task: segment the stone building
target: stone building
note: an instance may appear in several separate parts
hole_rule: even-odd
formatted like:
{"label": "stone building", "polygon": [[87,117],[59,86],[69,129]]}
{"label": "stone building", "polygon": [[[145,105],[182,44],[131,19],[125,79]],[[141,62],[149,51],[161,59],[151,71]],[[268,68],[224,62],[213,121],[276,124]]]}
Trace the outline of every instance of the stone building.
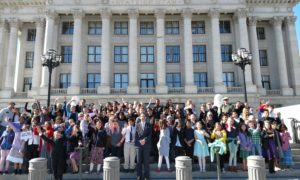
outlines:
{"label": "stone building", "polygon": [[48,69],[41,66],[41,55],[45,53],[47,49],[55,49],[62,57],[62,64],[53,71],[51,96],[70,96],[79,95],[90,100],[98,99],[105,101],[122,97],[129,99],[145,100],[151,97],[158,97],[164,100],[170,98],[175,102],[184,102],[189,98],[198,103],[212,100],[215,94],[221,94],[231,97],[235,100],[243,100],[243,78],[242,71],[231,61],[231,53],[242,47],[250,51],[253,55],[252,65],[246,67],[246,83],[250,103],[257,104],[260,99],[272,99],[272,103],[278,105],[296,104],[300,102],[300,63],[293,8],[300,0],[20,0],[0,0],[0,104],[4,104],[14,98],[16,102],[24,102],[28,98],[35,97],[45,101],[48,88]]}

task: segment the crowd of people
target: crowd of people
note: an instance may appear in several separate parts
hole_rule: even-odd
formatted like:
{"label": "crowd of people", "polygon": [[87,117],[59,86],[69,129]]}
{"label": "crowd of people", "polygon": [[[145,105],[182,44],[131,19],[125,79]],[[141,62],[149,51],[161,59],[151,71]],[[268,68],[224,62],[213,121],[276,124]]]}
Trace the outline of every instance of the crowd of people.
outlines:
{"label": "crowd of people", "polygon": [[[104,105],[88,103],[83,99],[79,101],[74,98],[68,101],[65,96],[60,103],[58,98],[51,107],[41,106],[37,99],[30,109],[27,102],[22,113],[13,102],[9,103],[8,107],[1,109],[0,114],[0,147],[1,151],[0,174],[9,174],[10,163],[14,163],[14,174],[26,173],[28,169],[28,161],[34,158],[43,157],[48,159],[48,166],[56,179],[62,179],[64,172],[70,167],[72,173],[78,173],[80,154],[78,148],[86,147],[88,160],[90,164],[88,173],[100,173],[104,157],[115,156],[124,161],[122,171],[127,172],[137,172],[137,179],[150,179],[149,166],[151,156],[157,164],[156,173],[161,171],[163,158],[166,161],[167,171],[172,172],[171,164],[177,156],[189,156],[194,163],[198,163],[200,172],[206,172],[206,164],[209,156],[213,162],[215,153],[219,154],[221,171],[225,172],[224,164],[228,162],[228,172],[247,171],[247,163],[246,158],[251,155],[259,155],[265,157],[269,165],[269,172],[274,173],[278,168],[289,169],[293,164],[289,141],[291,137],[286,126],[278,113],[274,112],[273,106],[268,102],[261,101],[257,108],[251,108],[247,103],[237,102],[230,104],[228,96],[223,98],[223,104],[219,107],[210,102],[198,106],[188,99],[183,107],[168,100],[163,106],[158,99],[152,99],[148,102],[128,102],[122,99],[121,101],[108,102]],[[237,167],[239,159],[242,163],[242,167]]]}

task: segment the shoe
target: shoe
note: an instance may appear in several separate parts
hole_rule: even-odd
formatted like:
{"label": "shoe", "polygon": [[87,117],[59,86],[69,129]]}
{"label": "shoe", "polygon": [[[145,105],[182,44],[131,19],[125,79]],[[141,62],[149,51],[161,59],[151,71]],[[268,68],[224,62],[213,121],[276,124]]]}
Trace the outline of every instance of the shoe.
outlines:
{"label": "shoe", "polygon": [[225,173],[225,169],[223,167],[221,171],[223,173]]}
{"label": "shoe", "polygon": [[156,170],[157,173],[160,173],[160,169],[158,167]]}
{"label": "shoe", "polygon": [[150,179],[145,177],[144,180],[148,180]]}
{"label": "shoe", "polygon": [[8,171],[4,171],[4,174],[7,174],[5,175],[9,174]]}
{"label": "shoe", "polygon": [[137,176],[137,180],[141,180],[141,177],[139,176]]}
{"label": "shoe", "polygon": [[78,174],[79,172],[80,171],[76,171],[72,172],[72,174]]}

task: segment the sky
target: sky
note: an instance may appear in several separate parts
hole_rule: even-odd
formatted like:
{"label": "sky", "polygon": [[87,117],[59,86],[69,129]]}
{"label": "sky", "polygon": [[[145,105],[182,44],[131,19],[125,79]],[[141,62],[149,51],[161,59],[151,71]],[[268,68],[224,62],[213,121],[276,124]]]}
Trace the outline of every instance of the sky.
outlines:
{"label": "sky", "polygon": [[299,53],[300,51],[300,3],[298,3],[294,8],[295,15],[297,16],[296,27],[298,41],[299,47]]}

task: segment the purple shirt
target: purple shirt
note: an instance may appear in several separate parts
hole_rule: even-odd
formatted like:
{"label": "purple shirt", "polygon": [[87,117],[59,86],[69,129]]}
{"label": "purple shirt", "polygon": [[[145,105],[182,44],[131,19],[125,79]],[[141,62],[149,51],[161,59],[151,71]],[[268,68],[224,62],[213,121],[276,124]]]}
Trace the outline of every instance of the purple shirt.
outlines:
{"label": "purple shirt", "polygon": [[240,149],[243,150],[250,151],[252,146],[252,140],[250,136],[244,133],[240,132],[239,135],[240,145]]}

